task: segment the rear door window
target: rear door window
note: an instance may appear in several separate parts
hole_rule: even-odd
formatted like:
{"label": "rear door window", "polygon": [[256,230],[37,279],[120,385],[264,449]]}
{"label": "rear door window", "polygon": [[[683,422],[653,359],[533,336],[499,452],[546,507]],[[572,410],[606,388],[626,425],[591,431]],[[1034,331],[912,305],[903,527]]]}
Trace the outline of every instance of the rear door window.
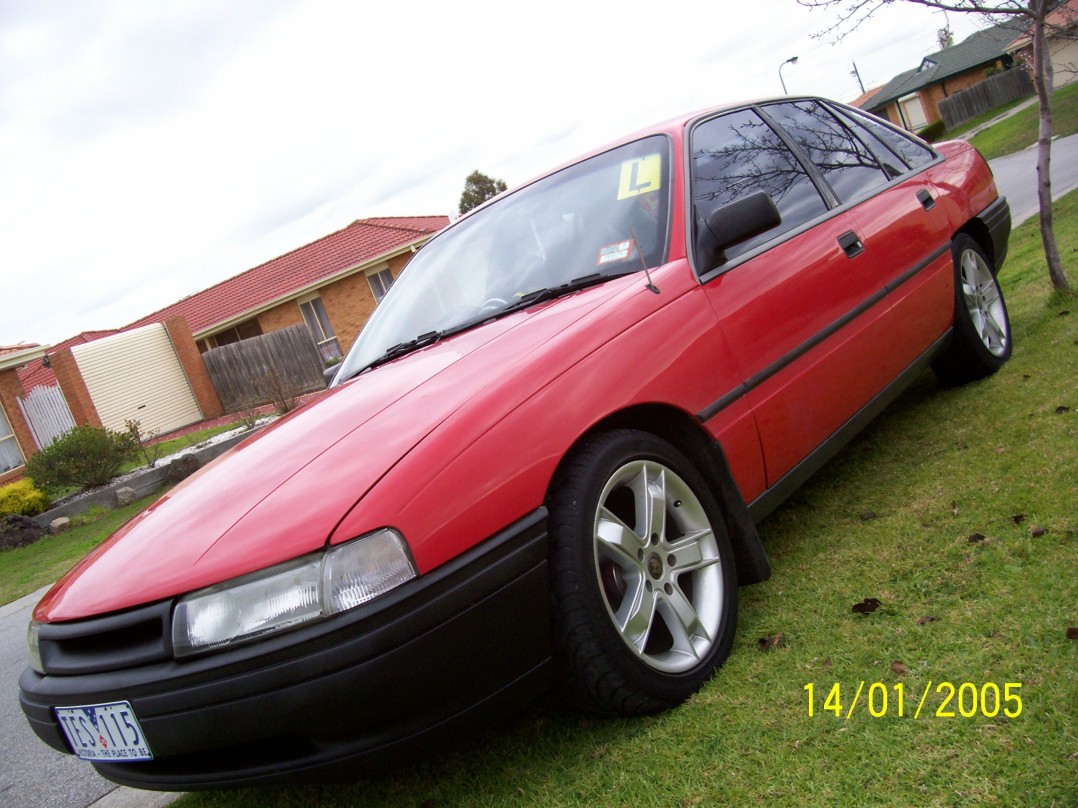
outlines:
{"label": "rear door window", "polygon": [[869,150],[823,105],[814,101],[799,101],[767,105],[763,110],[793,139],[819,171],[841,201],[864,197],[891,179]]}

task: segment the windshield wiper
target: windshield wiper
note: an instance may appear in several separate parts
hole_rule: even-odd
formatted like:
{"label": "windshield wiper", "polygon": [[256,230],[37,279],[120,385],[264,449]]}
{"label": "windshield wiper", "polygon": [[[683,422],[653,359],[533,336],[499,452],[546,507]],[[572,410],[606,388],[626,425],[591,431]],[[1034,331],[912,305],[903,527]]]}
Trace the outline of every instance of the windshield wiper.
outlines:
{"label": "windshield wiper", "polygon": [[447,332],[439,331],[430,331],[418,336],[413,339],[398,343],[386,349],[382,355],[348,376],[347,378],[351,378],[373,368],[438,341],[444,337]]}
{"label": "windshield wiper", "polygon": [[526,293],[515,302],[497,312],[497,316],[556,298],[602,282],[612,277],[612,274],[592,273],[591,274],[573,279],[566,283],[550,287],[546,287]]}
{"label": "windshield wiper", "polygon": [[338,382],[339,384],[362,373],[452,335],[468,329],[482,323],[539,303],[554,299],[579,290],[605,281],[621,273],[592,273],[559,285],[538,289],[524,294],[516,301],[505,308],[476,320],[470,320],[447,329],[427,332],[414,338],[391,346],[380,356]]}

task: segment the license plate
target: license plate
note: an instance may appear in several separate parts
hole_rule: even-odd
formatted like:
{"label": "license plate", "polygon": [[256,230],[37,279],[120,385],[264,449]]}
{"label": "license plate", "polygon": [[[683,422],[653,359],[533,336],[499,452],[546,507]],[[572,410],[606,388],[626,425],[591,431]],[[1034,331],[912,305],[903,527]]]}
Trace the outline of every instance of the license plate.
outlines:
{"label": "license plate", "polygon": [[130,703],[124,701],[107,704],[73,707],[54,708],[63,730],[76,756],[84,760],[101,761],[137,761],[152,760],[153,756]]}

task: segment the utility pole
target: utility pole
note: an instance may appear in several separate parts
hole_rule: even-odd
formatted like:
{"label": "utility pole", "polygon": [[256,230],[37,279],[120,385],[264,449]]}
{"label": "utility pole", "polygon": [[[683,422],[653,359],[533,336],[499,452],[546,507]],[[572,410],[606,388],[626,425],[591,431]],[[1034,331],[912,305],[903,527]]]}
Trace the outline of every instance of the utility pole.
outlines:
{"label": "utility pole", "polygon": [[853,69],[850,74],[851,76],[856,77],[861,90],[862,96],[865,92],[865,89],[855,62],[853,62]]}

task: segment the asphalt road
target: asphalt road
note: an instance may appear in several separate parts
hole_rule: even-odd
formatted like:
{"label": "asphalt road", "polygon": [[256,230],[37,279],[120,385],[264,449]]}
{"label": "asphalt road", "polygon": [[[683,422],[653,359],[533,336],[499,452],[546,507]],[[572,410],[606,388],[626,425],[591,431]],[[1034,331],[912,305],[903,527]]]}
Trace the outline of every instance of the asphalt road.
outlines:
{"label": "asphalt road", "polygon": [[[43,594],[43,590],[6,606],[0,606],[0,736],[5,740],[0,746],[0,804],[8,808],[139,808],[166,805],[174,796],[117,787],[99,776],[91,766],[71,756],[57,752],[41,743],[28,727],[18,703],[18,677],[27,664],[25,633],[32,608]],[[1036,178],[1036,148],[1029,149],[991,161],[998,188],[1009,199],[1014,226],[1037,213]],[[1078,138],[1078,134],[1054,141],[1052,152],[1053,197],[1057,198],[1078,185]]]}
{"label": "asphalt road", "polygon": [[[1036,185],[1036,169],[1037,149],[1033,146],[1022,151],[989,161],[1000,193],[1008,198],[1012,214],[1012,227],[1039,213]],[[1078,133],[1053,141],[1050,166],[1053,200],[1078,186]]]}
{"label": "asphalt road", "polygon": [[164,805],[173,800],[175,796],[118,787],[98,775],[91,765],[72,756],[55,751],[41,742],[32,731],[23,716],[18,700],[18,679],[28,662],[26,648],[26,630],[33,607],[44,593],[45,589],[0,608],[0,736],[4,739],[0,746],[0,804],[6,808],[147,808]]}

